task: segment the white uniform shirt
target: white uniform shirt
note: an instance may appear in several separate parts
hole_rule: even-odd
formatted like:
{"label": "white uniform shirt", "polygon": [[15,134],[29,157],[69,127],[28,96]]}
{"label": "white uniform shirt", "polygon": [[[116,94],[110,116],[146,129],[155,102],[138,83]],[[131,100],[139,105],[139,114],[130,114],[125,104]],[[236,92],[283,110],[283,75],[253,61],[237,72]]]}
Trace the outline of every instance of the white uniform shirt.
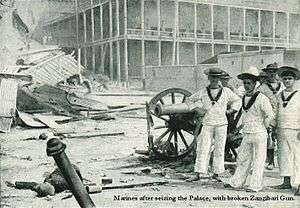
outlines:
{"label": "white uniform shirt", "polygon": [[[240,98],[228,88],[223,86],[223,90],[221,95],[218,101],[213,105],[212,106],[212,102],[209,97],[206,89],[201,90],[198,92],[189,97],[186,102],[191,110],[192,110],[198,107],[206,110],[206,112],[202,121],[203,125],[209,125],[214,126],[227,125],[227,121],[226,114],[227,106],[230,105],[233,109],[238,110],[240,105]],[[215,90],[211,90],[212,95],[215,99],[217,93],[212,92]]]}
{"label": "white uniform shirt", "polygon": [[[261,93],[260,92],[252,106],[247,110],[247,112],[243,110],[242,113],[239,123],[239,124],[243,125],[243,133],[261,133],[266,132],[266,128],[269,127],[270,124],[274,122],[275,116],[270,102],[268,97]],[[249,101],[251,99],[246,97],[246,98],[246,105]]]}
{"label": "white uniform shirt", "polygon": [[[280,86],[279,91],[278,89],[277,93],[273,94],[272,90],[270,89],[266,83],[264,83],[258,87],[258,91],[259,91],[265,95],[270,99],[270,102],[275,113],[277,113],[277,97],[285,88],[285,87],[282,82],[279,82]],[[273,86],[272,83],[271,85]]]}
{"label": "white uniform shirt", "polygon": [[[288,103],[286,107],[283,107],[283,102],[281,98],[281,95],[278,95],[277,100],[278,98],[278,109],[277,122],[277,126],[281,128],[298,129],[300,129],[300,91],[297,91]],[[283,91],[285,99],[287,99],[287,97],[292,93],[286,93],[288,92]]]}

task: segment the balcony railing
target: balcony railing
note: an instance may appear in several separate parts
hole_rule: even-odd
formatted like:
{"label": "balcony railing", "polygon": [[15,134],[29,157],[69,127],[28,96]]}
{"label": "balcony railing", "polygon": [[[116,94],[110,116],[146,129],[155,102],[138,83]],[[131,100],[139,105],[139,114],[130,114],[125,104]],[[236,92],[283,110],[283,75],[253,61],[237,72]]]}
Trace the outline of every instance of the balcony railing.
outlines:
{"label": "balcony railing", "polygon": [[195,36],[195,34],[193,30],[186,31],[188,30],[185,29],[179,29],[179,35],[177,36],[184,38],[194,38]]}
{"label": "balcony railing", "polygon": [[275,35],[275,42],[278,43],[287,43],[287,38],[282,36]]}
{"label": "balcony railing", "polygon": [[245,34],[244,38],[243,39],[244,41],[259,42],[259,38],[258,34]]}
{"label": "balcony railing", "polygon": [[127,33],[130,35],[142,35],[143,34],[141,29],[135,28],[137,29],[127,29]]}
{"label": "balcony railing", "polygon": [[206,33],[202,33],[197,31],[197,38],[204,39],[211,39],[211,34],[208,30]]}
{"label": "balcony railing", "polygon": [[[283,36],[277,35],[276,35],[274,39],[272,34],[262,34],[260,38],[258,34],[246,34],[235,32],[230,32],[229,40],[234,41],[254,42],[269,43],[274,43],[283,44],[287,43],[287,38]],[[160,37],[170,38],[174,37],[174,28],[161,28],[159,32],[157,27],[152,27],[145,29],[143,34],[143,30],[139,28],[129,29],[127,31],[128,35],[141,35],[157,37],[160,35]],[[195,34],[193,30],[179,29],[177,36],[179,38],[193,39],[195,38]],[[212,35],[210,31],[205,31],[197,30],[196,33],[196,38],[201,39],[209,40],[212,39]],[[228,35],[227,35],[226,31],[214,31],[213,36],[214,40],[227,40]],[[296,44],[300,44],[300,40],[295,38],[289,40],[289,42],[292,43]]]}

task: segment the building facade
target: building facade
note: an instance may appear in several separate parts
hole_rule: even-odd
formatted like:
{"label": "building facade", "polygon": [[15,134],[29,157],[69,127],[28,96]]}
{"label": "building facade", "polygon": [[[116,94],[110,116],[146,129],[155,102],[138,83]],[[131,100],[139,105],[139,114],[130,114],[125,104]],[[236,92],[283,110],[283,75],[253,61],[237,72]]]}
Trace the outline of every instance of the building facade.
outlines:
{"label": "building facade", "polygon": [[294,0],[177,0],[78,0],[74,2],[75,14],[47,23],[44,27],[44,42],[48,44],[58,44],[65,47],[78,49],[78,58],[81,64],[93,73],[104,73],[112,80],[127,82],[131,79],[144,79],[147,71],[154,67],[175,66],[194,66],[213,56],[223,52],[257,51],[275,49],[300,49],[300,0]]}

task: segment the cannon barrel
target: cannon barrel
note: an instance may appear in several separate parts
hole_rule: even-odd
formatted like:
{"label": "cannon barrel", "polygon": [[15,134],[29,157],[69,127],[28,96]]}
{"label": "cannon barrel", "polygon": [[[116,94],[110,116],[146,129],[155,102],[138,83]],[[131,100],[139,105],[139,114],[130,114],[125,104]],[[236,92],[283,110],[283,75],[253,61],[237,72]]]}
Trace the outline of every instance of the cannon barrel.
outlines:
{"label": "cannon barrel", "polygon": [[176,104],[164,105],[158,104],[156,105],[154,111],[155,115],[159,116],[166,115],[182,113],[190,113],[191,111],[186,103],[180,103]]}
{"label": "cannon barrel", "polygon": [[91,208],[96,207],[83,184],[78,175],[72,166],[70,161],[65,152],[66,145],[60,141],[56,138],[51,138],[47,143],[47,155],[53,157],[57,165],[68,184],[68,185],[80,206],[80,207],[85,208]]}

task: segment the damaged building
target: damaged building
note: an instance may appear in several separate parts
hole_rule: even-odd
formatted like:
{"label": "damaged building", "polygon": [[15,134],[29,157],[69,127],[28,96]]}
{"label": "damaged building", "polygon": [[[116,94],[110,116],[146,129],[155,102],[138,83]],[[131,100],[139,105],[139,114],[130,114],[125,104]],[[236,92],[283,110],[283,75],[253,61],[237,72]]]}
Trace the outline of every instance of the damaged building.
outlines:
{"label": "damaged building", "polygon": [[[80,63],[93,73],[103,73],[113,80],[126,83],[130,80],[145,80],[147,74],[152,73],[154,68],[159,69],[163,67],[173,68],[197,66],[207,59],[218,54],[226,52],[235,52],[269,50],[276,49],[300,49],[300,27],[299,0],[287,0],[284,5],[281,1],[268,0],[264,1],[252,0],[247,1],[237,0],[233,1],[211,0],[77,0],[73,0],[72,13],[66,13],[53,20],[45,22],[40,38],[46,44],[58,44],[66,48],[78,48]],[[49,0],[51,2],[62,3],[66,1]]]}

